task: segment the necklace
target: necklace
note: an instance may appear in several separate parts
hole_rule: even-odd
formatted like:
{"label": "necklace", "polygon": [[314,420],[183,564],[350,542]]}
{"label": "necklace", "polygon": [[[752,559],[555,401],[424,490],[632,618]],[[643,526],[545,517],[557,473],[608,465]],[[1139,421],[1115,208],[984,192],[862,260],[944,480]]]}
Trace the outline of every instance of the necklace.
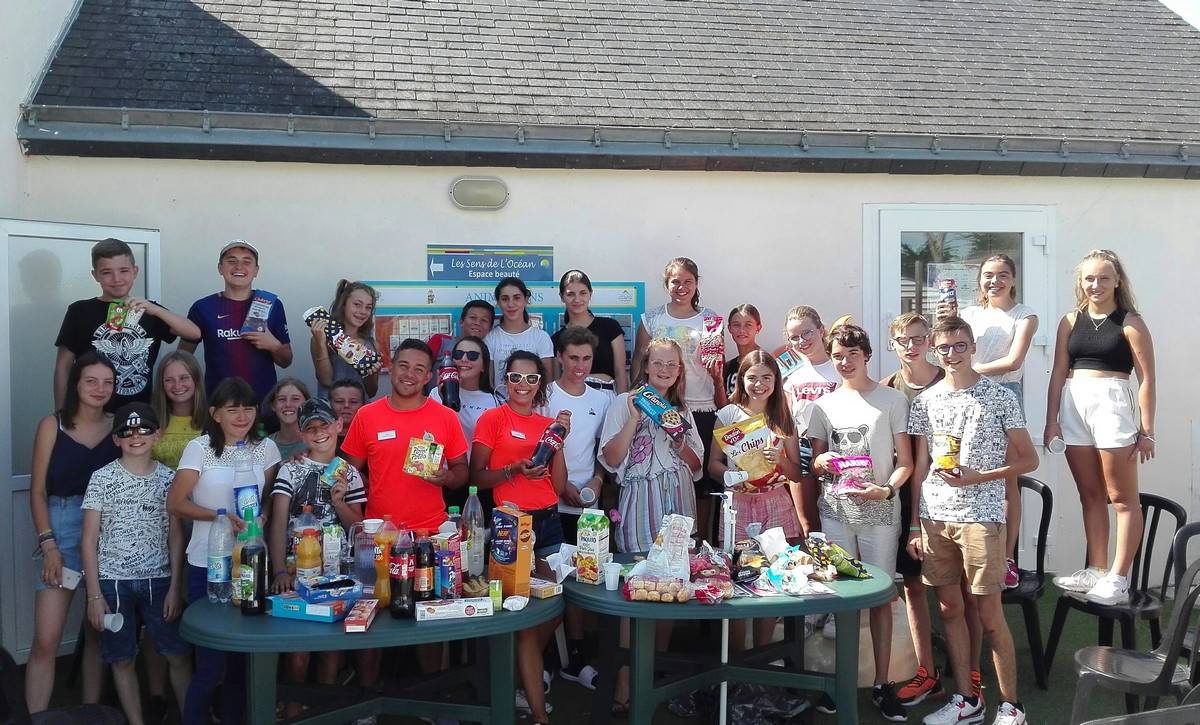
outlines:
{"label": "necklace", "polygon": [[1093,317],[1089,314],[1088,318],[1092,325],[1095,331],[1098,331],[1103,324],[1108,320],[1108,314],[1102,317],[1098,324]]}

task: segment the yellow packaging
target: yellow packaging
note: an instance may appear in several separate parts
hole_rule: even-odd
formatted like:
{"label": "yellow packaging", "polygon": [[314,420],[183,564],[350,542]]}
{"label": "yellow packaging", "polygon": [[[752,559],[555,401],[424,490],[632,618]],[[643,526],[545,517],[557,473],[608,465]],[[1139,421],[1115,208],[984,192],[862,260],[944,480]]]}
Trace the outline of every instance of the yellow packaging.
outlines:
{"label": "yellow packaging", "polygon": [[561,594],[563,589],[561,583],[553,582],[537,578],[530,578],[530,598],[546,599]]}
{"label": "yellow packaging", "polygon": [[502,581],[503,597],[518,595],[528,597],[530,592],[530,575],[533,558],[532,516],[508,506],[498,506],[493,511],[493,536],[488,573],[489,579]]}
{"label": "yellow packaging", "polygon": [[404,472],[424,478],[428,477],[440,469],[445,446],[420,438],[411,438],[404,466]]}
{"label": "yellow packaging", "polygon": [[940,434],[936,433],[931,436],[931,454],[934,470],[953,471],[958,470],[960,463],[960,449],[961,441],[958,437],[947,434]]}

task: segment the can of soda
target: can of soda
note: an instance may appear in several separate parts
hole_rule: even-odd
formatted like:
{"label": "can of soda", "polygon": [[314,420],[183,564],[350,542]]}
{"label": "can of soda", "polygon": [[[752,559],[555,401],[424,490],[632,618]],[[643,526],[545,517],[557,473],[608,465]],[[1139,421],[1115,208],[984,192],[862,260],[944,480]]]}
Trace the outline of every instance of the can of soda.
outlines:
{"label": "can of soda", "polygon": [[943,279],[938,281],[938,303],[939,309],[944,309],[944,306],[948,306],[949,310],[937,316],[940,319],[944,317],[952,317],[958,315],[958,305],[956,283],[955,279]]}

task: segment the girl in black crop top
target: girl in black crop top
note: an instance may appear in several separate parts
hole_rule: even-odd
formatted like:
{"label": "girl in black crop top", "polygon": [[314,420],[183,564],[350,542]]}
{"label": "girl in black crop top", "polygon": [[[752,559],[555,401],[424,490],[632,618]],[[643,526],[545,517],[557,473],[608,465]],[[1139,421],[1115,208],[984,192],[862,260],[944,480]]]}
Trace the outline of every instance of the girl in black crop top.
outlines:
{"label": "girl in black crop top", "polygon": [[[1089,600],[1103,604],[1121,604],[1129,599],[1127,576],[1143,532],[1136,465],[1155,456],[1154,426],[1156,383],[1153,349],[1149,331],[1138,312],[1129,282],[1119,258],[1109,250],[1094,250],[1085,256],[1077,269],[1076,294],[1078,306],[1060,320],[1049,388],[1044,440],[1047,445],[1056,438],[1066,442],[1066,458],[1080,494],[1087,545],[1087,567],[1070,576],[1054,578],[1056,586],[1085,593]],[[1109,531],[1107,504],[1110,500],[1116,512],[1117,547],[1110,567],[1107,559]],[[1139,382],[1135,409],[1129,374],[1136,373]]]}

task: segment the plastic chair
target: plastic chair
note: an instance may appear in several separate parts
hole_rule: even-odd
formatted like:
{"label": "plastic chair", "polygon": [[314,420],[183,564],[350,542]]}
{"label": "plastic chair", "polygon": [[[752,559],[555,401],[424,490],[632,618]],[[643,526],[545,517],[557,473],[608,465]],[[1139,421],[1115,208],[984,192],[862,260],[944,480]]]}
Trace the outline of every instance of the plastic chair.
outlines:
{"label": "plastic chair", "polygon": [[[1200,522],[1189,522],[1177,531],[1172,544],[1172,554],[1174,562],[1176,585],[1176,598],[1180,596],[1178,586],[1188,562],[1188,549],[1192,538],[1200,534]],[[1196,641],[1197,627],[1188,627],[1184,637],[1183,654],[1190,656]],[[1197,673],[1193,672],[1193,684],[1197,684]]]}
{"label": "plastic chair", "polygon": [[1035,557],[1035,568],[1031,570],[1019,568],[1020,578],[1017,587],[1002,592],[1002,603],[1007,604],[1019,604],[1023,613],[1033,665],[1036,683],[1043,690],[1047,689],[1047,669],[1043,649],[1038,608],[1036,603],[1044,593],[1046,585],[1045,562],[1047,538],[1052,519],[1053,505],[1053,495],[1051,489],[1044,483],[1032,477],[1023,475],[1018,477],[1018,490],[1029,490],[1040,496],[1042,502]]}
{"label": "plastic chair", "polygon": [[1153,652],[1145,653],[1130,649],[1101,646],[1084,647],[1074,654],[1079,673],[1079,681],[1075,696],[1071,723],[1081,723],[1085,717],[1093,688],[1100,685],[1128,695],[1145,695],[1151,708],[1159,697],[1171,695],[1181,702],[1191,689],[1191,667],[1180,666],[1180,657],[1185,632],[1192,618],[1193,610],[1200,593],[1196,580],[1200,573],[1200,560],[1190,565],[1179,582],[1178,593],[1187,595],[1182,598],[1177,597],[1165,638]]}
{"label": "plastic chair", "polygon": [[1128,714],[1089,721],[1084,725],[1200,725],[1200,704],[1191,704],[1134,714]]}
{"label": "plastic chair", "polygon": [[28,711],[22,686],[23,678],[12,656],[7,650],[0,648],[0,716],[8,719],[0,721],[0,725],[121,725],[127,721],[118,709],[100,705],[81,705],[53,708],[31,716]]}
{"label": "plastic chair", "polygon": [[[1050,673],[1057,647],[1069,612],[1074,609],[1098,618],[1099,644],[1109,646],[1113,644],[1114,624],[1119,621],[1121,625],[1122,646],[1131,650],[1137,648],[1135,625],[1139,620],[1149,620],[1152,646],[1157,648],[1162,640],[1161,628],[1162,594],[1168,591],[1173,573],[1173,559],[1168,545],[1167,559],[1157,595],[1150,592],[1152,582],[1150,567],[1160,535],[1172,537],[1187,521],[1186,511],[1178,503],[1157,495],[1143,492],[1140,499],[1145,524],[1142,541],[1136,553],[1129,575],[1130,599],[1126,604],[1103,605],[1090,602],[1080,592],[1063,592],[1057,603],[1045,653],[1045,672]],[[1167,529],[1169,517],[1174,519],[1174,525]]]}

